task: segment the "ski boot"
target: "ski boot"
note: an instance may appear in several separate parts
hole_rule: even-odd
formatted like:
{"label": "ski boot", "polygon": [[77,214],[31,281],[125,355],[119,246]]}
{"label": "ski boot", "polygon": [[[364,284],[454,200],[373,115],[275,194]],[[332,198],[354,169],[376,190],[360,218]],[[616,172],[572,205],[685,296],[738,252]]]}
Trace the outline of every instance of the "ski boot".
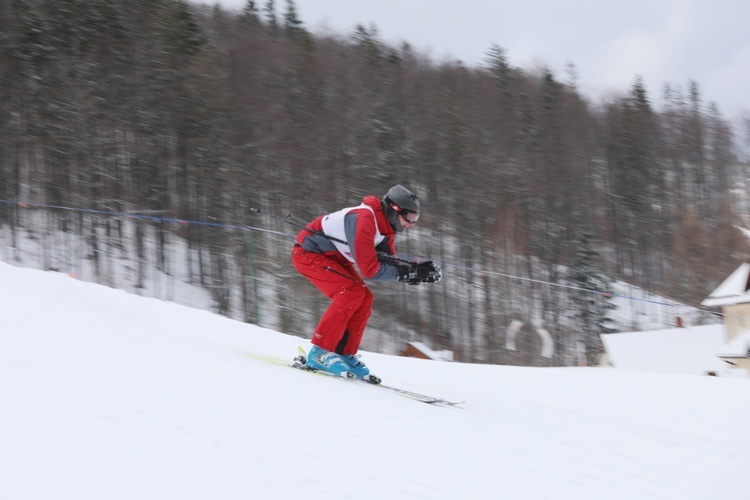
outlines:
{"label": "ski boot", "polygon": [[324,371],[340,376],[346,377],[349,370],[349,366],[338,354],[326,350],[318,346],[314,345],[309,352],[305,361],[306,366],[315,370]]}

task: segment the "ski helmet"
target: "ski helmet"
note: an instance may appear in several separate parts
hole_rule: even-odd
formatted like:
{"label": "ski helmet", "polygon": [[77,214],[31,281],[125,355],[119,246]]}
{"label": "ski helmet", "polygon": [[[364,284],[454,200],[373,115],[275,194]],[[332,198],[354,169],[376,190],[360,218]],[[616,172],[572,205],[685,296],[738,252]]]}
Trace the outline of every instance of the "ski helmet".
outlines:
{"label": "ski helmet", "polygon": [[418,198],[412,192],[400,185],[395,185],[389,189],[383,197],[382,202],[386,214],[391,225],[396,232],[402,232],[403,228],[398,220],[399,213],[406,219],[409,213],[418,215],[420,210],[420,204]]}

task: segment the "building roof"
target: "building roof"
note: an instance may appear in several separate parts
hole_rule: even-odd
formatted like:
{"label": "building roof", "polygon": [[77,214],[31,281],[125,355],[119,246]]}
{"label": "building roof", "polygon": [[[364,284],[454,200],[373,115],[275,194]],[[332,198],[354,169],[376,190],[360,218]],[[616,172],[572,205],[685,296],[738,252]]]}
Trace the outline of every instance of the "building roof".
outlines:
{"label": "building roof", "polygon": [[421,342],[408,342],[408,344],[412,346],[421,352],[431,360],[444,361],[454,361],[453,352],[448,350],[438,351],[433,350],[425,344]]}
{"label": "building roof", "polygon": [[732,305],[744,303],[750,303],[750,263],[745,262],[741,265],[712,292],[701,304],[706,307],[714,307]]}

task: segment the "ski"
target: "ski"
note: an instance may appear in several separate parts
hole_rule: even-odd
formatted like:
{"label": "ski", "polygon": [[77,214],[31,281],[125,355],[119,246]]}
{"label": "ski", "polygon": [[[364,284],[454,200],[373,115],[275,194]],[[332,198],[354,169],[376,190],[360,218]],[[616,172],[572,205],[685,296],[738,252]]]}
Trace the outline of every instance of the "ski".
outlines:
{"label": "ski", "polygon": [[431,396],[399,388],[382,384],[382,380],[378,377],[373,375],[368,375],[365,379],[358,378],[349,372],[345,372],[345,376],[338,375],[321,370],[314,369],[306,365],[307,353],[300,345],[298,348],[299,354],[295,357],[293,362],[290,366],[294,368],[309,372],[328,376],[344,380],[376,386],[407,398],[428,404],[439,406],[456,406],[464,403],[462,402],[449,401],[443,398]]}
{"label": "ski", "polygon": [[344,376],[336,375],[332,373],[312,368],[306,365],[307,353],[300,345],[298,348],[299,353],[292,362],[270,355],[259,355],[254,353],[246,352],[245,355],[254,359],[281,366],[289,367],[310,373],[334,378],[354,383],[359,383],[381,388],[407,398],[424,403],[436,406],[455,407],[464,403],[463,401],[452,401],[391,386],[383,384],[380,378],[369,374],[366,379],[361,379],[346,371]]}

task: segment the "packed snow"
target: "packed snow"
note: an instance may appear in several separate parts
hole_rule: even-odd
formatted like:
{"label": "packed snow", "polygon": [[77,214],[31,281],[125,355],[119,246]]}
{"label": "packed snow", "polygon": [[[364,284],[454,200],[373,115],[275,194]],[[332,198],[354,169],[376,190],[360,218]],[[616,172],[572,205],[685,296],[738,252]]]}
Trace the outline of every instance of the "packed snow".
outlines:
{"label": "packed snow", "polygon": [[723,376],[745,376],[744,370],[733,370],[719,358],[718,354],[725,350],[726,336],[724,325],[702,325],[685,328],[677,328],[601,335],[605,349],[613,365],[619,369],[647,371],[651,372],[704,374],[713,373]]}
{"label": "packed snow", "polygon": [[410,400],[377,387],[318,376],[269,362],[264,357],[292,358],[298,346],[310,347],[306,340],[224,318],[208,312],[79,281],[67,275],[20,268],[0,263],[2,314],[0,318],[0,499],[149,499],[346,498],[369,499],[401,498],[608,499],[750,499],[750,380],[679,374],[640,373],[606,368],[525,368],[416,360],[365,352],[363,359],[387,384],[465,402],[461,407],[437,407]]}

